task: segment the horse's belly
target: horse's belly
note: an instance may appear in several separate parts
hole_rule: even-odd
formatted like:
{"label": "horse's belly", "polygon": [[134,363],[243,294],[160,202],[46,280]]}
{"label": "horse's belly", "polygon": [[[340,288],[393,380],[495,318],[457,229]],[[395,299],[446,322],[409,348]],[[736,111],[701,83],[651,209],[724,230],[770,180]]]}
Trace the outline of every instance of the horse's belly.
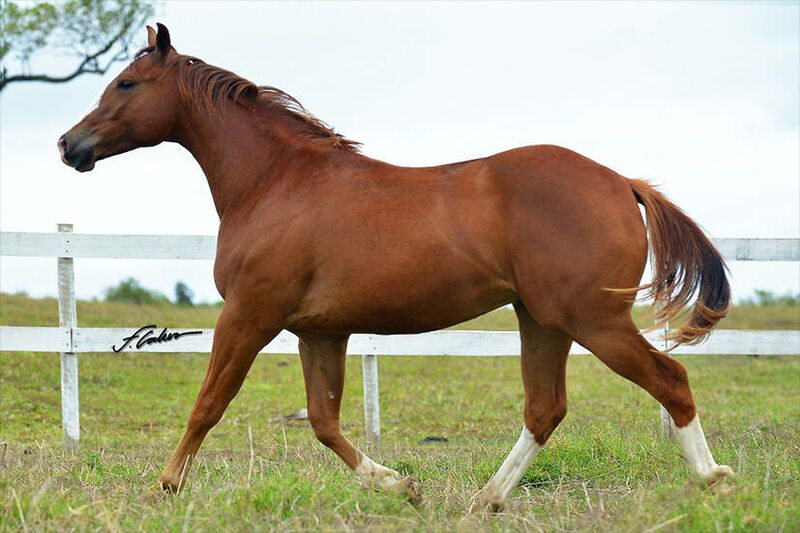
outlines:
{"label": "horse's belly", "polygon": [[308,296],[287,321],[287,330],[304,331],[339,333],[372,333],[387,334],[416,333],[442,329],[475,317],[514,301],[517,295],[506,282],[500,281],[469,282],[465,280],[450,280],[450,283],[420,283],[400,288],[384,285],[349,290],[337,290],[326,293],[322,291]]}

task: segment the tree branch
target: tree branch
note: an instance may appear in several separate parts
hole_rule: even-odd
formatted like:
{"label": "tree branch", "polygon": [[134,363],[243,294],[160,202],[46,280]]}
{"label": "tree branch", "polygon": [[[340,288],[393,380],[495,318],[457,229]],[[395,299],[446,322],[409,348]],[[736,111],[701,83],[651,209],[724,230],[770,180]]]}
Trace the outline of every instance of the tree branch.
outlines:
{"label": "tree branch", "polygon": [[8,84],[15,82],[30,81],[38,81],[56,83],[60,83],[67,82],[82,74],[90,73],[93,74],[105,74],[112,64],[121,56],[118,52],[103,68],[89,66],[100,57],[110,51],[117,42],[121,40],[128,31],[132,22],[132,17],[124,22],[119,32],[101,49],[93,54],[85,57],[72,73],[59,77],[55,77],[43,74],[36,74],[32,75],[24,74],[9,76],[3,75],[0,81],[0,92],[2,92]]}
{"label": "tree branch", "polygon": [[104,74],[110,65],[107,65],[105,69],[97,69],[79,68],[68,75],[60,77],[54,77],[42,74],[24,75],[16,75],[5,78],[0,82],[0,92],[4,89],[6,85],[13,82],[28,81],[37,81],[57,83],[67,82],[82,74],[88,73],[97,74]]}

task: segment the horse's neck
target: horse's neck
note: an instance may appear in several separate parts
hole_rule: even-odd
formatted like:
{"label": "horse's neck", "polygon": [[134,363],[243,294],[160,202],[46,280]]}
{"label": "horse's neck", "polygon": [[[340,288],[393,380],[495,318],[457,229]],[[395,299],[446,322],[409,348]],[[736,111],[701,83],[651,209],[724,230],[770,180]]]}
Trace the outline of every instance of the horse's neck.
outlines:
{"label": "horse's neck", "polygon": [[297,161],[317,161],[321,158],[304,158],[302,143],[293,143],[290,135],[279,121],[272,122],[254,114],[243,106],[230,105],[225,108],[216,110],[196,111],[188,114],[180,136],[179,142],[191,152],[205,173],[218,214],[222,218],[224,213],[257,187],[285,177],[286,169],[291,167],[296,173],[298,164],[288,164],[287,158],[291,157]]}

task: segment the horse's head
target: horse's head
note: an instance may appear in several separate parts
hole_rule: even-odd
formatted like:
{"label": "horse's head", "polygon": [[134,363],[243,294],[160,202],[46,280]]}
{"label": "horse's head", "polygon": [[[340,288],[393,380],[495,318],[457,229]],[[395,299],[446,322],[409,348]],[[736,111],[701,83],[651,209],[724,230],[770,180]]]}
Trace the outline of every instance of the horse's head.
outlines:
{"label": "horse's head", "polygon": [[152,146],[170,138],[176,127],[178,116],[179,91],[175,79],[177,52],[171,47],[169,31],[159,23],[157,32],[148,26],[148,47],[139,52],[133,62],[114,79],[101,96],[97,107],[58,140],[58,146],[63,162],[81,172],[92,170],[96,161],[143,146]]}

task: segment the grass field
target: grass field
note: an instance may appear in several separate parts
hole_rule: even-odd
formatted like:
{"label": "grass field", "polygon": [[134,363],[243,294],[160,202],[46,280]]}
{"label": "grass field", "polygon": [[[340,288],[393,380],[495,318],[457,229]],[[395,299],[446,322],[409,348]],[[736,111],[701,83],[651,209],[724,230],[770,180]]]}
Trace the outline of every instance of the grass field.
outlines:
{"label": "grass field", "polygon": [[[305,406],[301,370],[297,356],[260,356],[222,421],[207,437],[185,493],[166,497],[153,488],[158,473],[178,441],[207,364],[208,354],[88,354],[80,356],[82,447],[75,455],[61,448],[58,354],[0,353],[0,443],[0,498],[0,531],[15,530],[397,530],[800,531],[800,357],[683,356],[711,448],[719,462],[732,465],[738,476],[721,491],[709,491],[694,481],[676,445],[661,438],[657,403],[640,389],[617,376],[591,356],[572,356],[568,368],[569,413],[513,493],[505,512],[495,515],[467,515],[470,499],[499,466],[520,433],[523,396],[517,358],[380,357],[382,446],[369,451],[374,459],[420,480],[425,502],[416,509],[400,499],[363,488],[338,459],[315,440],[307,423],[269,421]],[[145,323],[184,327],[212,327],[219,309],[78,302],[80,326],[139,326]],[[0,295],[0,325],[57,325],[56,300],[34,300],[22,296]],[[734,308],[723,328],[799,329],[800,310],[796,307]],[[363,406],[360,359],[350,358],[341,420],[349,437],[363,448]],[[502,310],[462,325],[471,329],[514,329],[513,313]],[[428,435],[446,437],[448,442],[421,444]],[[642,326],[648,323],[647,310],[636,310]]]}

